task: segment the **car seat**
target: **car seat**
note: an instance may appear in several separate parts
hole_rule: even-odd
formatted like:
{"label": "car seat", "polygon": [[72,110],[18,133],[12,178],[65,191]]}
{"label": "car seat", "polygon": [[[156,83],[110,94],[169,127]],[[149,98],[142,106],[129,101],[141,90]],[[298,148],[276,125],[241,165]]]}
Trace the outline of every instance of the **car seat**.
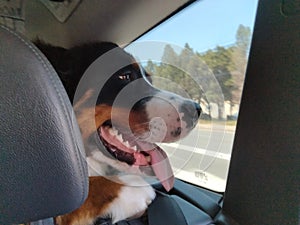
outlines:
{"label": "car seat", "polygon": [[63,87],[56,73],[47,60],[31,42],[19,34],[5,27],[0,26],[0,147],[0,224],[17,224],[21,223],[42,224],[53,224],[52,217],[69,212],[79,207],[87,197],[88,189],[88,176],[84,150],[80,133],[71,104]]}

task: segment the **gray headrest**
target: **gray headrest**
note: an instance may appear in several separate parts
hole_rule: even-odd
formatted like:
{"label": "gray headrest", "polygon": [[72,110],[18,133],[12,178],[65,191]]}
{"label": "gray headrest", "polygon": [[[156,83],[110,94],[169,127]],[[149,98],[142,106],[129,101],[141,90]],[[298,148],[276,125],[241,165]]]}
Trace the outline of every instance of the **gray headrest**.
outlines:
{"label": "gray headrest", "polygon": [[73,210],[81,205],[87,196],[88,190],[88,176],[84,150],[80,134],[71,104],[59,79],[53,68],[37,48],[24,38],[0,25],[0,152],[0,224],[19,223],[33,221],[66,213]]}

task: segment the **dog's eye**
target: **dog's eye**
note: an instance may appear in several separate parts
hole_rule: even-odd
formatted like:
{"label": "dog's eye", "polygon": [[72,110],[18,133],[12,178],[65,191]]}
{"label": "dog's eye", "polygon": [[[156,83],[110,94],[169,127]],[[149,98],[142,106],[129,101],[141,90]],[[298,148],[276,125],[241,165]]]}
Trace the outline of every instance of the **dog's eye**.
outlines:
{"label": "dog's eye", "polygon": [[128,71],[128,72],[123,73],[117,77],[121,80],[126,80],[130,81],[131,79],[131,74],[132,76],[131,72]]}

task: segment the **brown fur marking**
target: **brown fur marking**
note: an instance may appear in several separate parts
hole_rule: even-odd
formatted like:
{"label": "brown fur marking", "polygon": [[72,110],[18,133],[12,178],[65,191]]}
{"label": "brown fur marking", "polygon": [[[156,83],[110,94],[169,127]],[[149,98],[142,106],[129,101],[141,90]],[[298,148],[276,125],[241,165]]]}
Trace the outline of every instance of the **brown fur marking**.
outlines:
{"label": "brown fur marking", "polygon": [[76,225],[86,225],[91,224],[98,218],[102,216],[110,216],[108,215],[104,215],[105,210],[114,199],[118,197],[118,194],[123,185],[119,183],[114,182],[103,177],[97,176],[93,177],[89,177],[89,193],[87,199],[81,207],[70,213],[60,216],[56,218],[56,225],[70,225],[68,224]]}
{"label": "brown fur marking", "polygon": [[126,127],[136,134],[140,134],[149,130],[148,123],[148,119],[146,114],[134,112],[134,111],[129,112],[128,109],[118,108],[114,106],[114,107],[108,105],[102,104],[95,107],[91,107],[85,108],[83,104],[89,98],[91,93],[87,93],[83,97],[83,98],[79,100],[77,104],[75,104],[74,108],[79,126],[82,134],[83,140],[85,140],[94,132],[106,121],[112,119],[116,122],[118,126]]}

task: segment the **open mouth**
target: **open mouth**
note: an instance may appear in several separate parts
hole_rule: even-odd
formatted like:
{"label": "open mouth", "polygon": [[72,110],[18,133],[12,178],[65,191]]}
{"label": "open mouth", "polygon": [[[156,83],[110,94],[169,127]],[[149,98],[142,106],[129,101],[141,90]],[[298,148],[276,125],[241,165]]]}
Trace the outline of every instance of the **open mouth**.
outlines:
{"label": "open mouth", "polygon": [[98,130],[99,137],[109,153],[115,158],[120,161],[125,162],[130,165],[139,166],[150,166],[158,179],[166,190],[169,191],[173,187],[174,183],[174,177],[170,163],[166,154],[159,146],[153,143],[146,142],[141,140],[135,136],[131,133],[127,132],[122,132],[116,128],[112,126],[110,122],[105,122]]}

